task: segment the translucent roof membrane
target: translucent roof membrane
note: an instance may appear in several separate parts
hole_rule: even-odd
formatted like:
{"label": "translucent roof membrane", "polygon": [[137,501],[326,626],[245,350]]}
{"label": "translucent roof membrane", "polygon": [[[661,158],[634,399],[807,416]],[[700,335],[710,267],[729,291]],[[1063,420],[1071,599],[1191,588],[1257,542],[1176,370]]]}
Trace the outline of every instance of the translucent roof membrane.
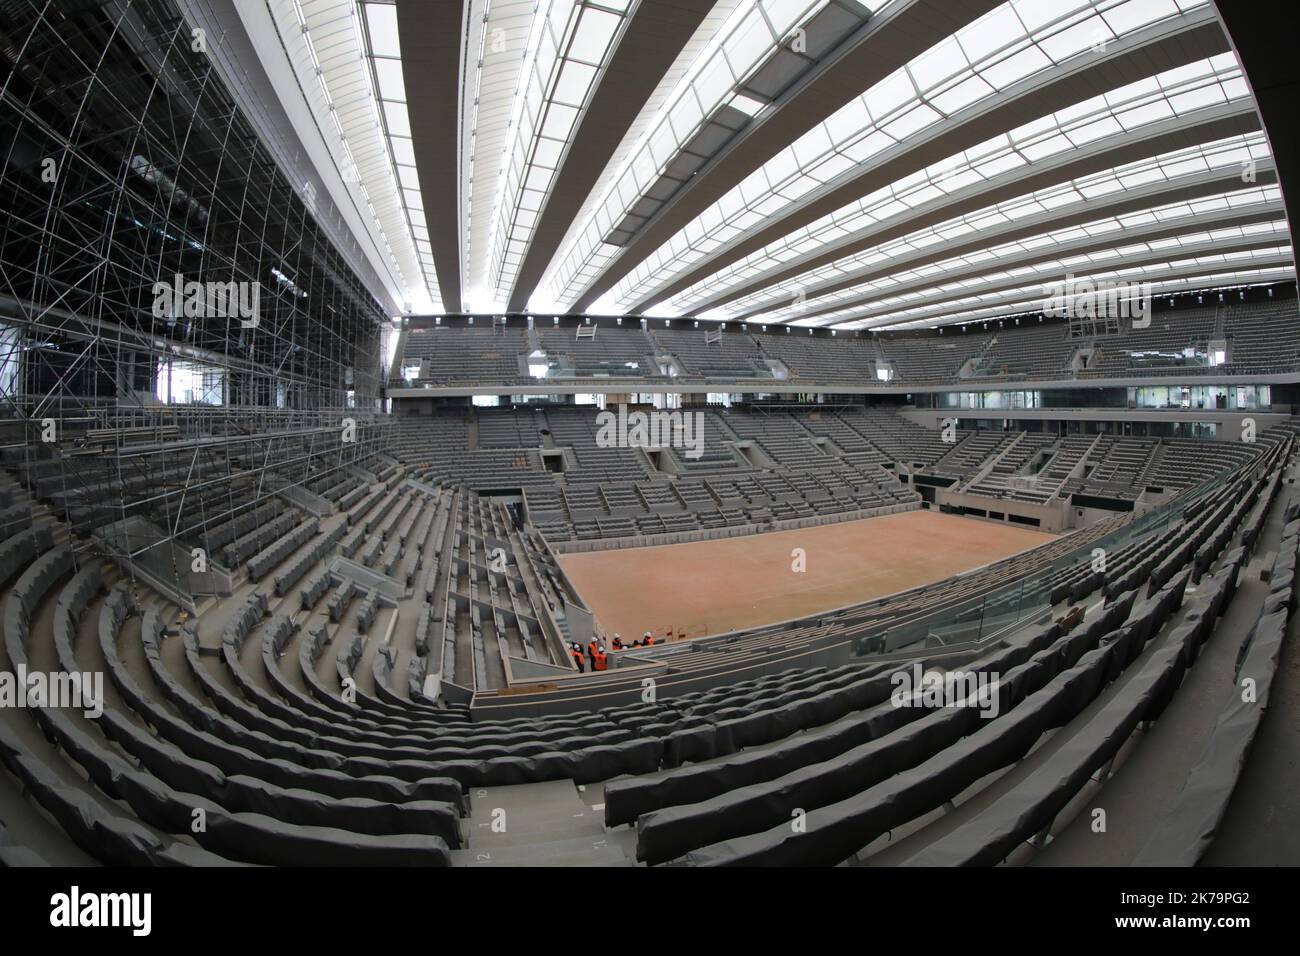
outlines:
{"label": "translucent roof membrane", "polygon": [[[1233,56],[1225,55],[1125,87],[981,144],[892,183],[784,237],[672,297],[661,309],[669,315],[686,314],[727,290],[761,277],[772,269],[907,216],[924,207],[932,208],[990,185],[1033,174],[1036,169],[1062,161],[1094,141],[1098,124],[1114,121],[1119,128],[1117,144],[1153,125],[1194,115],[1206,91],[1218,90],[1224,98],[1214,103],[1246,103],[1250,94]],[[1161,158],[1174,166],[1165,175],[1178,175],[1196,166],[1205,147],[1199,146]],[[1155,174],[1150,160],[1122,166],[1129,185]],[[1238,146],[1217,146],[1231,151],[1246,142],[1257,160],[1269,156],[1263,135],[1233,140]],[[729,303],[719,314],[736,314],[754,300],[752,295],[744,305]],[[816,282],[817,271],[797,279],[803,288]],[[1237,159],[1224,156],[1213,161],[1233,162]],[[1099,183],[1108,177],[1092,177]]]}
{"label": "translucent roof membrane", "polygon": [[[753,0],[740,4],[697,59],[659,111],[657,117],[611,179],[585,228],[560,256],[543,281],[557,301],[571,302],[618,250],[603,241],[664,172],[681,150],[720,108],[728,104],[752,116],[762,104],[735,92],[756,68],[826,6],[830,0]],[[876,13],[885,8],[894,0],[858,0],[861,5]]]}
{"label": "translucent roof membrane", "polygon": [[551,0],[534,20],[519,90],[516,94],[508,161],[502,167],[489,251],[491,265],[489,276],[502,304],[513,284],[570,139],[615,48],[631,4],[626,0]]}
{"label": "translucent roof membrane", "polygon": [[[1149,292],[1154,298],[1191,291],[1203,291],[1273,283],[1295,278],[1294,265],[1282,267],[1258,268],[1233,268],[1149,282]],[[973,322],[981,322],[1042,314],[1043,308],[1043,297],[1040,292],[1038,299],[1026,301],[1016,308],[1000,307],[953,314],[941,321],[917,321],[888,326],[888,331],[900,331],[923,328],[933,328],[939,325],[950,326]],[[1119,276],[1110,273],[1090,278],[1098,280],[1129,282],[1146,281],[1150,276]],[[1293,259],[1292,251],[1288,248],[1285,254]]]}
{"label": "translucent roof membrane", "polygon": [[[1242,209],[1281,201],[1280,189],[1275,186],[1244,188],[1236,192],[1165,205],[1116,217],[1108,217],[1006,243],[992,245],[977,252],[931,263],[915,269],[889,269],[890,259],[907,257],[921,247],[904,240],[892,245],[895,255],[885,255],[879,261],[887,273],[870,282],[844,289],[809,302],[810,306],[821,309],[861,297],[866,293],[887,295],[890,289],[933,276],[938,287],[944,275],[987,265],[990,271],[978,281],[999,281],[1016,273],[1001,266],[1019,261],[1030,255],[1042,255],[1052,247],[1098,237],[1114,237],[1116,245],[1112,248],[1071,259],[1079,268],[1120,258],[1148,248],[1146,243],[1124,242],[1125,231],[1144,225],[1187,219],[1187,235],[1204,237],[1207,233],[1198,230],[1194,217],[1231,208]],[[860,304],[846,305],[844,309],[817,316],[818,324],[833,324],[857,317],[864,307]],[[788,299],[784,307],[756,315],[750,321],[774,322],[793,317]]]}
{"label": "translucent roof membrane", "polygon": [[[384,258],[373,261],[380,275],[396,280],[391,290],[399,300],[432,301],[419,265],[385,136],[378,125],[378,108],[362,10],[351,0],[267,0],[266,6],[286,58],[338,172],[352,200],[370,216],[363,231]],[[304,186],[303,199],[313,210],[316,196]]]}
{"label": "translucent roof membrane", "polygon": [[[1101,56],[1116,41],[1136,31],[1205,5],[1205,0],[1012,0],[942,41],[862,94],[776,155],[689,224],[623,279],[606,299],[613,311],[621,311],[772,215],[794,205],[807,194],[853,168],[872,165],[885,151],[906,151],[922,132],[936,129],[964,110],[977,109],[1014,84],[1068,69],[1067,62],[1080,55]],[[1113,117],[1090,130],[1093,139],[1121,129]],[[1031,123],[1020,131],[1024,137],[1037,132]],[[1206,93],[1206,104],[1219,94]]]}
{"label": "translucent roof membrane", "polygon": [[[1262,132],[1181,150],[1059,184],[961,216],[847,257],[799,276],[796,286],[809,295],[821,285],[853,275],[860,270],[894,258],[909,251],[1023,222],[1026,217],[1051,213],[1069,214],[1070,207],[1116,193],[1210,171],[1238,169],[1251,162],[1268,162],[1271,156]],[[776,293],[769,289],[740,298],[720,308],[702,314],[710,318],[729,318],[792,299],[794,292],[790,289]]]}
{"label": "translucent roof membrane", "polygon": [[886,315],[860,319],[861,311],[857,310],[838,316],[794,317],[789,324],[815,327],[834,326],[848,328],[892,326],[924,317],[931,324],[952,324],[955,316],[978,305],[986,309],[989,314],[1012,314],[1021,309],[1033,310],[1042,308],[1045,284],[1062,280],[1068,275],[1074,275],[1077,279],[1106,277],[1121,273],[1134,280],[1151,278],[1165,272],[1182,269],[1195,264],[1211,264],[1253,259],[1268,259],[1283,255],[1289,256],[1289,246],[1283,245],[1255,250],[1236,250],[1220,253],[1191,254],[1155,264],[1106,270],[1105,263],[1078,262],[1069,268],[1038,274],[1037,280],[1015,289],[974,294],[945,301],[940,304],[926,303],[890,312]]}
{"label": "translucent roof membrane", "polygon": [[[1294,265],[1251,268],[1253,263],[1282,259],[1294,260],[1293,249],[1289,244],[1270,249],[1193,257],[1148,268],[1124,269],[1075,274],[1076,280],[1088,279],[1096,282],[1147,283],[1152,296],[1230,285],[1280,281],[1295,277]],[[924,310],[911,310],[886,322],[856,323],[839,326],[846,330],[874,328],[891,331],[953,325],[1042,314],[1048,297],[1042,285],[1031,285],[993,301],[979,297],[953,304],[941,317],[914,318]],[[820,327],[815,320],[797,319],[787,324],[798,327]],[[1175,277],[1161,276],[1172,272],[1186,273]]]}
{"label": "translucent roof membrane", "polygon": [[429,302],[416,301],[409,304],[418,311],[441,302],[416,165],[405,91],[395,5],[384,3],[363,3],[360,7],[367,50],[373,70],[373,89],[376,102],[376,127],[385,138],[391,163],[391,172],[396,184],[404,216],[401,225],[407,229],[414,244],[422,275],[423,291]]}
{"label": "translucent roof membrane", "polygon": [[[1203,254],[1206,243],[1227,242],[1254,236],[1272,238],[1281,246],[1288,244],[1290,239],[1284,218],[1274,222],[1181,235],[1165,240],[1130,244],[1122,250],[1111,250],[1105,253],[1064,257],[1027,267],[883,297],[867,306],[852,309],[853,322],[844,322],[844,315],[809,317],[807,324],[823,325],[842,324],[854,328],[893,324],[903,318],[924,313],[928,317],[942,317],[965,303],[981,302],[1002,308],[1015,304],[1026,291],[1042,290],[1045,284],[1062,281],[1066,275],[1089,276],[1100,270],[1145,254],[1157,254],[1170,257],[1168,262],[1208,261]],[[1277,255],[1276,247],[1262,250],[1232,251],[1231,255]],[[979,290],[1016,281],[1031,283],[1010,289]],[[1136,267],[1139,272],[1164,269],[1168,263],[1162,261],[1160,265]],[[1200,253],[1182,251],[1199,249]]]}

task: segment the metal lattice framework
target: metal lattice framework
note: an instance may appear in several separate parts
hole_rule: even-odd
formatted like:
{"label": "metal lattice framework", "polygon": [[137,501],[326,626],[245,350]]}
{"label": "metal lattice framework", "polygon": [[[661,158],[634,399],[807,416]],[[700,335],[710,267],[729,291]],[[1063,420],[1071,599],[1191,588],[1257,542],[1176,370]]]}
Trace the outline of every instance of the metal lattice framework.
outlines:
{"label": "metal lattice framework", "polygon": [[[312,196],[301,197],[259,141],[203,50],[216,39],[196,34],[165,0],[38,0],[0,5],[0,139],[8,144],[0,158],[0,406],[5,464],[80,535],[136,515],[164,535],[148,545],[189,543],[286,486],[304,484],[373,459],[387,440],[377,416],[387,322],[383,308],[324,235],[314,216]],[[209,295],[168,299],[166,290],[224,283],[258,305],[251,320]]]}

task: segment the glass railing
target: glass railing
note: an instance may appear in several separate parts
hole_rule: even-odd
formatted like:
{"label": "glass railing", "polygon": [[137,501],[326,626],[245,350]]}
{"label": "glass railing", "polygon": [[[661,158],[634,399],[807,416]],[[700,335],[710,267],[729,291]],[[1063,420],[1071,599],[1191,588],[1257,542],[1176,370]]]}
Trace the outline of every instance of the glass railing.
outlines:
{"label": "glass railing", "polygon": [[1012,583],[954,605],[948,605],[916,620],[882,622],[879,632],[855,639],[852,653],[856,656],[866,656],[908,649],[953,647],[983,642],[1035,619],[1051,608],[1051,591],[1058,574],[1092,561],[1097,548],[1111,555],[1120,549],[1142,538],[1163,532],[1177,522],[1187,507],[1224,486],[1235,473],[1230,471],[1220,474],[1151,509],[1109,533],[1085,542]]}

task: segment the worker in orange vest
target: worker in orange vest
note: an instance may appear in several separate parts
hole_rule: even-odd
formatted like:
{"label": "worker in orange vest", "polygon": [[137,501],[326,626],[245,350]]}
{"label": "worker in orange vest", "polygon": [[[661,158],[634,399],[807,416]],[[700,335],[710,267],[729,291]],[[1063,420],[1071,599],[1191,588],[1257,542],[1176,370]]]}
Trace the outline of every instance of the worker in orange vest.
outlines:
{"label": "worker in orange vest", "polygon": [[643,637],[642,646],[653,646],[655,642],[653,637],[650,631],[646,631]]}
{"label": "worker in orange vest", "polygon": [[624,646],[620,636],[617,632],[613,637],[612,646],[615,651],[621,650]]}
{"label": "worker in orange vest", "polygon": [[585,672],[585,661],[583,652],[581,646],[574,642],[571,646],[571,653],[579,672]]}
{"label": "worker in orange vest", "polygon": [[595,647],[592,657],[592,663],[593,671],[598,672],[606,671],[608,666],[607,659],[607,654],[604,645],[602,644]]}

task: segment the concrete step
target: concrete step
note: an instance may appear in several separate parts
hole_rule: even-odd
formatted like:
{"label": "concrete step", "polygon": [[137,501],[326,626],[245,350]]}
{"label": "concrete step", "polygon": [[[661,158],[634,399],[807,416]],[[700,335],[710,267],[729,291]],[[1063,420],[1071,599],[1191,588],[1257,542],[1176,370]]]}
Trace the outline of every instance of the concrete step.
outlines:
{"label": "concrete step", "polygon": [[474,848],[451,851],[452,866],[534,866],[538,867],[573,866],[634,866],[634,862],[618,844],[603,836],[587,836],[516,846]]}
{"label": "concrete step", "polygon": [[[512,847],[571,839],[601,839],[604,835],[603,816],[585,804],[571,781],[554,781],[540,784],[475,789],[470,791],[471,813],[462,824],[468,847],[475,850]],[[504,832],[494,831],[493,824],[497,821],[498,828],[504,824]]]}

